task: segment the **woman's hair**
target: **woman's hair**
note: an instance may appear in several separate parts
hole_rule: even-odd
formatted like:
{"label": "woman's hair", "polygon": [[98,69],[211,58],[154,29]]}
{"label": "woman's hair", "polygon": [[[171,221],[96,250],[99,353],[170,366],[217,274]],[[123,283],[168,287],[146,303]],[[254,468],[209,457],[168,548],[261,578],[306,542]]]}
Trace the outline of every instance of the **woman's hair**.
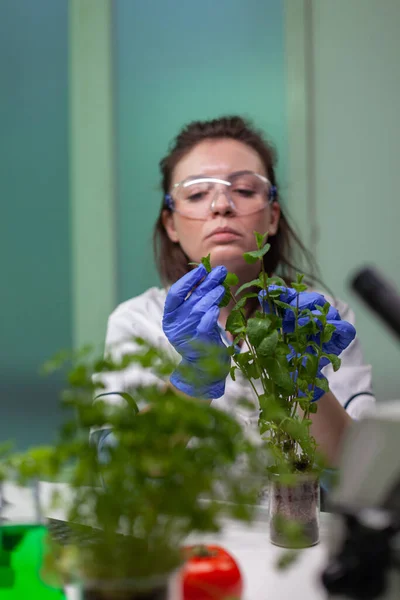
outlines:
{"label": "woman's hair", "polygon": [[[173,283],[190,270],[189,259],[178,242],[173,242],[169,239],[162,220],[163,212],[170,209],[165,207],[164,196],[170,192],[173,171],[181,159],[202,141],[213,139],[232,139],[242,142],[257,152],[263,163],[268,179],[276,189],[276,202],[280,199],[279,187],[276,177],[275,168],[277,159],[275,150],[262,133],[253,127],[251,123],[238,116],[227,116],[208,121],[196,121],[189,124],[181,131],[175,139],[168,153],[160,162],[163,197],[159,215],[154,230],[153,238],[155,261],[159,274],[164,285],[169,285]],[[281,205],[281,213],[277,233],[269,238],[270,250],[264,257],[264,264],[266,272],[270,275],[277,274],[288,283],[294,280],[297,271],[303,271],[305,266],[309,283],[315,281],[314,273],[316,268],[312,257],[288,222]],[[300,265],[297,269],[295,262]]]}

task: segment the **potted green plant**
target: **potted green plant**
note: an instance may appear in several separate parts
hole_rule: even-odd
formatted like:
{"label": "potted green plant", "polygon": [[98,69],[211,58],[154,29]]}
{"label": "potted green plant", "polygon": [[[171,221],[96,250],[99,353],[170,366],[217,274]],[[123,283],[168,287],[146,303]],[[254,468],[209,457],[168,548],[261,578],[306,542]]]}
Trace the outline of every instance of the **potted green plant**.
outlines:
{"label": "potted green plant", "polygon": [[[230,375],[234,379],[239,374],[250,383],[259,404],[259,431],[268,451],[270,463],[267,469],[269,478],[270,538],[273,543],[284,547],[313,545],[319,541],[319,476],[325,465],[310,430],[311,420],[309,416],[317,411],[317,403],[313,401],[315,387],[328,391],[328,382],[321,376],[319,368],[320,361],[331,362],[335,371],[340,367],[340,360],[337,356],[324,353],[322,344],[329,341],[335,329],[333,325],[327,322],[328,303],[313,311],[299,308],[299,294],[307,289],[302,275],[298,275],[296,281],[288,284],[278,277],[269,277],[265,271],[263,258],[271,246],[266,241],[267,236],[256,233],[257,250],[245,253],[243,258],[249,263],[261,262],[259,278],[243,285],[233,294],[231,287],[239,284],[235,274],[228,274],[225,281],[226,293],[223,301],[224,305],[232,304],[232,309],[226,323],[226,330],[234,337],[230,350],[233,362]],[[283,331],[282,320],[284,310],[293,314],[293,326],[291,332]],[[289,304],[281,300],[288,286],[297,292],[297,302]],[[245,351],[238,353],[234,347],[239,343],[245,343]],[[209,256],[202,260],[207,270],[211,269]],[[263,308],[259,303],[260,291],[263,298]],[[254,310],[255,302],[260,310]]]}
{"label": "potted green plant", "polygon": [[[249,521],[255,508],[260,470],[259,448],[248,439],[237,422],[230,416],[204,403],[178,394],[171,388],[146,387],[120,394],[123,403],[109,405],[101,396],[93,403],[93,394],[99,392],[101,372],[125,369],[132,361],[165,375],[175,367],[160,351],[148,346],[141,340],[135,341],[143,346],[141,351],[116,363],[109,357],[93,360],[87,352],[73,357],[73,365],[68,374],[68,387],[63,394],[63,405],[68,408],[70,416],[62,427],[59,440],[54,446],[32,449],[25,453],[13,456],[10,464],[21,482],[55,477],[68,466],[69,490],[66,508],[71,536],[61,544],[53,539],[45,570],[50,581],[56,572],[65,581],[80,581],[84,600],[165,599],[170,577],[182,564],[182,544],[189,533],[219,531],[223,515]],[[88,440],[90,431],[111,427],[115,443],[108,446],[106,460],[98,461],[98,448]],[[238,457],[244,453],[248,467],[245,473],[233,469]],[[138,404],[145,400],[150,409],[139,413]],[[56,359],[48,368],[58,368],[61,361]]]}

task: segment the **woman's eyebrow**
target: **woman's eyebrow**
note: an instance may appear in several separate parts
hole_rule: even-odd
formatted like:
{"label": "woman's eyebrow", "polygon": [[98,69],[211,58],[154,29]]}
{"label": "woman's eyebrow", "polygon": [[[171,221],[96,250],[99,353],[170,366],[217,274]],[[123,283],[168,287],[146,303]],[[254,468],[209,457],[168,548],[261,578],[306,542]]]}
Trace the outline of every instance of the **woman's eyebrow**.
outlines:
{"label": "woman's eyebrow", "polygon": [[[222,176],[210,175],[206,174],[202,173],[203,174],[191,175],[189,176],[182,180],[182,181],[186,181],[194,179],[223,179],[225,176],[221,177]],[[242,170],[231,172],[227,174],[226,177],[230,177],[245,174],[253,173],[255,172],[249,169],[243,170],[242,168]]]}

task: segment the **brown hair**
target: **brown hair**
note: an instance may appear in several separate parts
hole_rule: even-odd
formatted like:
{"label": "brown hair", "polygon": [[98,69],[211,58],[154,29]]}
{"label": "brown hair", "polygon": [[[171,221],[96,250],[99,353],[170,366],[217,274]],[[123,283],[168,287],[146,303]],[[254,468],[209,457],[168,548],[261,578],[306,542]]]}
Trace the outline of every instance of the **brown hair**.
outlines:
{"label": "brown hair", "polygon": [[[173,242],[169,239],[162,220],[163,212],[170,209],[164,205],[164,196],[170,192],[173,170],[182,158],[198,144],[203,141],[211,139],[234,139],[247,145],[257,152],[263,162],[268,179],[276,189],[275,199],[279,202],[280,196],[275,171],[277,158],[275,150],[262,133],[253,127],[251,123],[238,116],[227,116],[208,121],[195,121],[186,126],[175,139],[168,153],[160,162],[160,167],[162,178],[163,199],[153,236],[154,252],[156,265],[163,284],[169,286],[190,270],[189,259],[182,249],[179,243]],[[271,246],[269,251],[264,258],[265,271],[269,274],[278,274],[288,283],[292,282],[296,272],[305,263],[308,281],[312,283],[315,279],[314,274],[316,267],[312,258],[289,223],[281,208],[281,213],[277,233],[268,240]],[[292,258],[296,250],[296,257],[301,259],[301,263],[297,269]]]}

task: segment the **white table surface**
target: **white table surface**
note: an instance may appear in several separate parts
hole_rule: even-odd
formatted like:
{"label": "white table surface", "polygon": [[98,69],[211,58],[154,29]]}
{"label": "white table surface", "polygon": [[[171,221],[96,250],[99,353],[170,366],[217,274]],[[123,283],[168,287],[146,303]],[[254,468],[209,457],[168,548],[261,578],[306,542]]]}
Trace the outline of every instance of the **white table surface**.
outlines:
{"label": "white table surface", "polygon": [[[321,540],[318,545],[302,551],[297,561],[292,565],[283,571],[277,570],[275,563],[283,550],[269,543],[268,530],[268,523],[261,510],[260,518],[251,525],[247,525],[232,521],[227,521],[221,533],[211,535],[191,536],[187,542],[209,542],[216,543],[226,548],[236,558],[243,574],[245,585],[244,600],[326,600],[326,595],[319,581],[319,577],[327,558],[326,544],[329,515],[321,513]],[[5,484],[5,497],[11,504],[5,510],[3,515],[13,521],[31,521],[35,518],[31,491],[11,484]],[[65,497],[68,493],[67,485],[43,483],[41,487],[41,500],[44,507],[49,504],[52,491],[56,488]],[[63,519],[63,511],[44,509],[44,516]],[[67,597],[71,600],[76,597],[72,590]]]}

